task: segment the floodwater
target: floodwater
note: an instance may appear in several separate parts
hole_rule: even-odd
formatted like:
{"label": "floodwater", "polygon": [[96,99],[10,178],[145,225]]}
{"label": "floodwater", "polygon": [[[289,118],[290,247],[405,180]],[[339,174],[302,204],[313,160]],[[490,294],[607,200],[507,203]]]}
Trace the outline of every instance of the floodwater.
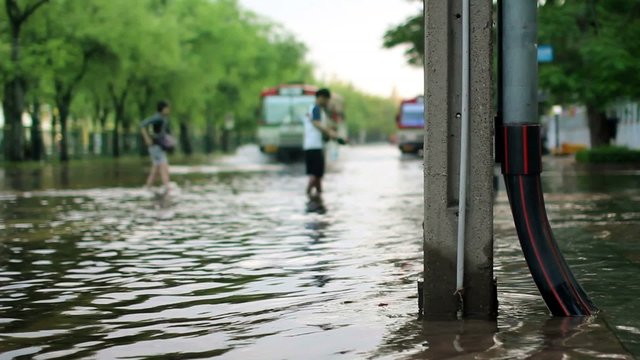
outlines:
{"label": "floodwater", "polygon": [[640,240],[640,172],[627,170],[592,173],[562,160],[550,160],[544,178],[550,215],[559,243],[578,278],[604,313],[593,319],[550,319],[530,276],[520,250],[504,193],[499,193],[495,209],[496,247],[496,274],[499,286],[500,315],[497,323],[473,321],[446,323],[418,322],[416,284],[422,269],[422,160],[403,157],[390,145],[345,148],[326,176],[324,203],[308,202],[303,193],[305,179],[302,164],[276,164],[262,157],[254,147],[241,148],[236,156],[210,160],[205,164],[174,165],[174,180],[181,188],[166,199],[142,190],[147,160],[73,163],[67,167],[49,166],[0,169],[0,359],[84,358],[89,359],[193,358],[256,359],[468,359],[630,359],[640,355]]}

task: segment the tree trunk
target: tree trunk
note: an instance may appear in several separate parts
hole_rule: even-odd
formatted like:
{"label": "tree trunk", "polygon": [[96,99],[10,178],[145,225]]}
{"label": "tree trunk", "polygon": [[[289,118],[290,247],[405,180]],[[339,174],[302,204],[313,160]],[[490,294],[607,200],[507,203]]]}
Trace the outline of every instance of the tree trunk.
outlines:
{"label": "tree trunk", "polygon": [[115,112],[114,126],[113,143],[113,156],[116,158],[120,156],[119,132],[119,128],[125,120],[125,114],[126,100],[128,93],[131,80],[130,78],[121,93],[116,93],[115,87],[113,84],[109,84],[108,88],[111,95],[111,98]]}
{"label": "tree trunk", "polygon": [[52,115],[52,122],[50,134],[51,138],[51,145],[52,157],[56,155],[57,150],[57,146],[56,139],[57,133],[58,115],[55,111]]}
{"label": "tree trunk", "polygon": [[4,137],[4,147],[5,159],[11,161],[20,161],[24,160],[24,136],[22,122],[22,113],[24,109],[25,86],[26,82],[21,73],[20,64],[20,48],[21,50],[20,38],[22,26],[33,13],[40,7],[45,4],[49,0],[40,0],[28,6],[21,11],[18,6],[17,0],[5,0],[6,13],[11,32],[11,50],[10,57],[15,73],[9,75],[5,83],[4,89],[3,106],[5,118]]}
{"label": "tree trunk", "polygon": [[24,108],[24,81],[16,77],[5,84],[3,103],[3,108],[5,117],[4,136],[4,149],[5,159],[9,161],[20,161],[24,160],[24,131],[22,123],[22,112]]}
{"label": "tree trunk", "polygon": [[100,121],[100,130],[101,142],[100,155],[106,155],[108,151],[108,136],[106,130],[106,125],[109,113],[109,111],[105,108],[101,111],[99,123]]}
{"label": "tree trunk", "polygon": [[222,132],[222,151],[226,153],[228,153],[230,150],[230,131],[223,127]]}
{"label": "tree trunk", "polygon": [[115,106],[114,131],[113,129],[112,145],[113,157],[116,158],[120,157],[121,154],[120,149],[120,127],[122,123],[124,115],[124,106],[121,102],[116,102]]}
{"label": "tree trunk", "polygon": [[112,139],[113,149],[113,157],[117,159],[120,155],[119,142],[119,133],[120,117],[118,113],[118,110],[116,110],[116,116],[114,122],[114,130]]}
{"label": "tree trunk", "polygon": [[122,123],[123,134],[122,135],[122,140],[123,150],[124,154],[130,154],[132,149],[132,145],[130,140],[130,120],[125,118],[123,122]]}
{"label": "tree trunk", "polygon": [[192,146],[188,132],[188,128],[186,123],[184,122],[180,122],[180,143],[182,150],[183,153],[187,155],[191,155],[193,152]]}
{"label": "tree trunk", "polygon": [[590,133],[591,147],[594,148],[609,145],[612,137],[611,130],[609,126],[608,126],[606,114],[595,106],[593,105],[587,105],[587,111],[588,121]]}
{"label": "tree trunk", "polygon": [[[22,122],[22,113],[24,109],[25,80],[17,72],[5,82],[3,105],[5,118],[4,137],[4,147],[5,159],[11,161],[20,161],[24,160],[24,136]],[[15,71],[19,71],[18,67],[20,56],[20,30],[21,22],[12,22],[11,62],[16,69]]]}
{"label": "tree trunk", "polygon": [[106,130],[106,125],[109,113],[109,112],[107,109],[103,109],[100,115],[99,119],[99,123],[101,132],[107,131]]}
{"label": "tree trunk", "polygon": [[207,154],[211,154],[215,149],[215,127],[212,120],[209,121],[208,120],[206,125],[205,146],[205,151]]}
{"label": "tree trunk", "polygon": [[68,104],[59,104],[60,119],[60,133],[61,137],[59,158],[61,162],[68,162],[69,160],[68,143],[69,145],[68,136],[68,131],[67,129],[69,112],[69,108]]}
{"label": "tree trunk", "polygon": [[44,150],[44,146],[42,137],[42,133],[40,119],[40,104],[39,99],[35,99],[33,106],[33,110],[31,114],[32,119],[31,134],[31,156],[33,160],[38,161],[43,160]]}
{"label": "tree trunk", "polygon": [[69,153],[68,146],[69,148],[68,120],[72,98],[72,92],[71,88],[65,89],[62,83],[56,80],[55,85],[56,93],[55,98],[59,113],[60,131],[60,149],[59,158],[61,162],[65,162],[69,161]]}

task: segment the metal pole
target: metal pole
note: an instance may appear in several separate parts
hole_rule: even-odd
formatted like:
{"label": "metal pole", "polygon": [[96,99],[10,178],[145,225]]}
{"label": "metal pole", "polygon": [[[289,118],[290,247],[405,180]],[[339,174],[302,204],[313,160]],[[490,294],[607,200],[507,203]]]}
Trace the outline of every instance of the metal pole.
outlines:
{"label": "metal pole", "polygon": [[505,125],[514,124],[530,124],[539,122],[538,115],[537,80],[538,76],[537,55],[537,1],[531,0],[505,0],[503,4],[503,28],[509,30],[502,33],[502,49],[503,61],[502,66],[503,104],[503,120]]}

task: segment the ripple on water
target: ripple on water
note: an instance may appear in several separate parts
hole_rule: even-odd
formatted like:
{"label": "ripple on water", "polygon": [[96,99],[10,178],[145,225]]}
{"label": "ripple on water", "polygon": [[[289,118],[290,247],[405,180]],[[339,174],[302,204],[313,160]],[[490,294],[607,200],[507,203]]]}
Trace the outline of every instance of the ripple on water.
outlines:
{"label": "ripple on water", "polygon": [[[0,219],[0,225],[7,233],[0,243],[0,349],[2,357],[57,358],[136,358],[160,356],[243,359],[276,357],[283,358],[379,358],[460,356],[447,347],[457,341],[470,353],[481,352],[485,358],[515,358],[559,351],[574,356],[592,357],[616,355],[605,345],[610,339],[598,332],[603,323],[556,323],[550,320],[521,255],[506,197],[501,193],[495,206],[496,274],[500,290],[500,318],[498,324],[471,323],[447,325],[416,322],[416,282],[422,270],[422,160],[399,157],[394,148],[379,146],[350,149],[343,154],[342,163],[327,174],[324,215],[313,212],[302,193],[306,182],[301,164],[280,165],[241,156],[259,156],[252,151],[241,152],[240,158],[227,158],[217,165],[176,167],[176,182],[185,184],[168,208],[141,189],[132,187],[47,190],[34,189],[28,194],[0,193],[0,205],[18,217]],[[637,271],[638,248],[630,229],[639,227],[640,213],[629,202],[639,198],[637,192],[620,196],[602,193],[554,191],[549,198],[549,212],[576,273],[601,307],[616,310],[607,314],[618,332],[628,336],[622,339],[637,347],[637,318],[622,321],[632,306],[614,299],[601,278],[619,287],[632,270]],[[575,352],[586,347],[556,344],[581,331],[600,341],[599,353]],[[638,286],[630,285],[629,298],[640,295]],[[546,177],[546,182],[563,182],[563,177]],[[627,273],[606,272],[604,268],[625,269]],[[624,256],[606,256],[618,252]]]}

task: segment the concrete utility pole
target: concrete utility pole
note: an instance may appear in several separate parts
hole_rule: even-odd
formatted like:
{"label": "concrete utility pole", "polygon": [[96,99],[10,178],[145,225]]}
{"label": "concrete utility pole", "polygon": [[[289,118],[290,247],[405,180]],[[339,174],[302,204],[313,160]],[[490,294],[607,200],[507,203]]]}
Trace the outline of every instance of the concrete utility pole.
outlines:
{"label": "concrete utility pole", "polygon": [[[494,112],[492,108],[492,0],[430,0],[425,0],[425,93],[426,113],[424,199],[424,314],[426,319],[440,319],[455,318],[461,304],[464,316],[475,318],[494,318],[497,310],[496,291],[493,275],[493,148]],[[463,9],[466,1],[468,6],[469,81],[468,88],[469,149],[466,197],[466,219],[464,228],[464,260],[463,291],[457,292],[457,243],[459,207],[459,188],[461,133],[462,121],[465,117],[462,111],[463,69]]]}

